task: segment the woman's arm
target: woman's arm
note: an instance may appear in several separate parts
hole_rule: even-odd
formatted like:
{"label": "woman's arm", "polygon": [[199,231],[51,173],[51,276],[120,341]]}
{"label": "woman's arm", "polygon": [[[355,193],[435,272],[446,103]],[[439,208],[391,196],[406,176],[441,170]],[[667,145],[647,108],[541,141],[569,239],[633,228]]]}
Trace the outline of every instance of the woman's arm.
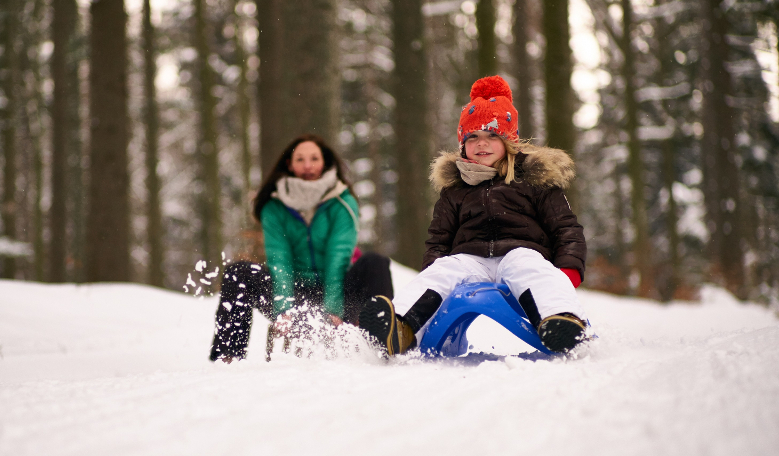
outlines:
{"label": "woman's arm", "polygon": [[433,216],[428,231],[428,239],[425,244],[426,246],[426,251],[423,257],[423,270],[431,264],[437,259],[448,255],[451,251],[455,236],[459,227],[459,210],[458,206],[451,197],[451,188],[446,188],[441,191],[439,199],[435,204]]}
{"label": "woman's arm", "polygon": [[329,314],[343,318],[344,297],[343,288],[345,275],[350,265],[351,258],[357,242],[359,209],[356,200],[346,192],[332,203],[329,234],[325,250],[324,281],[324,310]]}
{"label": "woman's arm", "polygon": [[294,306],[294,277],[292,248],[286,235],[286,228],[288,217],[287,209],[282,203],[276,200],[270,200],[262,210],[261,219],[267,263],[273,282],[273,303],[274,315],[278,315]]}

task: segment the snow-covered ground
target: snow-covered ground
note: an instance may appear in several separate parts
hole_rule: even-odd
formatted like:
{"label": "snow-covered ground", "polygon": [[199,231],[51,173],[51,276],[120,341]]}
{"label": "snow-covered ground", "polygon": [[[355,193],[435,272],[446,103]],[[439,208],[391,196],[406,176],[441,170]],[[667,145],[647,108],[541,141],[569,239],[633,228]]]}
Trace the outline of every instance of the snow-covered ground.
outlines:
{"label": "snow-covered ground", "polygon": [[[269,364],[263,357],[266,321],[257,317],[248,359],[229,365],[207,361],[217,300],[196,298],[139,285],[115,284],[79,286],[0,281],[0,455],[349,455],[447,454],[452,455],[770,455],[779,453],[779,318],[763,307],[739,303],[718,288],[704,288],[701,303],[676,303],[666,306],[584,290],[578,291],[599,338],[570,358],[548,358],[538,354],[491,321],[479,318],[468,333],[473,353],[458,359],[428,360],[412,355],[385,362],[364,349],[314,354],[309,359],[277,352]],[[396,287],[409,279],[410,272],[394,266]],[[347,346],[359,346],[352,334],[346,334]]]}

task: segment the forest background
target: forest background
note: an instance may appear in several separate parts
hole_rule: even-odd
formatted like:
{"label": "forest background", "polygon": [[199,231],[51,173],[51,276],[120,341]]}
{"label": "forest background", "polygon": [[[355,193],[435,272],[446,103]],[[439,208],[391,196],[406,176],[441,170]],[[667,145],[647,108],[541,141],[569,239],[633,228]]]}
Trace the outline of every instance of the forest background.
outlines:
{"label": "forest background", "polygon": [[3,0],[0,4],[0,144],[3,167],[0,230],[0,276],[7,278],[53,282],[131,281],[198,293],[214,289],[222,262],[245,258],[262,261],[262,232],[250,214],[253,195],[286,144],[299,133],[314,132],[326,138],[346,158],[361,206],[360,247],[388,255],[407,266],[419,268],[435,196],[427,183],[428,164],[440,150],[456,148],[457,121],[473,80],[498,73],[512,84],[522,138],[568,151],[576,160],[579,176],[568,196],[585,229],[589,248],[585,287],[658,299],[693,298],[704,281],[723,285],[737,296],[779,306],[779,4],[776,0],[492,0],[466,1],[374,0]]}

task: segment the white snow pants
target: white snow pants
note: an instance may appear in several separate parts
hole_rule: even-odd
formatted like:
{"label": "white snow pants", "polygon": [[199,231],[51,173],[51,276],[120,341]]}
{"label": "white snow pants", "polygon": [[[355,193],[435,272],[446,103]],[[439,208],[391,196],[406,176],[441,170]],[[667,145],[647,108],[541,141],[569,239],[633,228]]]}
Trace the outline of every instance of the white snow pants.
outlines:
{"label": "white snow pants", "polygon": [[[458,284],[474,282],[506,283],[516,300],[526,291],[530,289],[541,319],[564,312],[570,312],[586,322],[586,316],[576,294],[575,289],[566,275],[534,249],[518,248],[501,257],[486,258],[467,254],[458,254],[440,258],[419,274],[401,290],[397,291],[393,302],[397,314],[404,315],[428,289],[434,290],[445,300]],[[420,340],[433,316],[417,333],[417,340]]]}

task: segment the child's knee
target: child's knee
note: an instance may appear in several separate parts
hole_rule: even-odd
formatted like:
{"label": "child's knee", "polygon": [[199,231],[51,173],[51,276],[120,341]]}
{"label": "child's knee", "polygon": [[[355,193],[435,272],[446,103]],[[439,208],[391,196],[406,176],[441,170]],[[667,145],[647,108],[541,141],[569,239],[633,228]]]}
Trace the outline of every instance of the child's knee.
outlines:
{"label": "child's knee", "polygon": [[528,262],[536,262],[541,261],[548,262],[541,253],[535,250],[523,247],[519,247],[509,251],[504,258],[512,261],[516,261],[520,260]]}
{"label": "child's knee", "polygon": [[518,248],[509,252],[504,258],[500,265],[499,270],[502,275],[511,272],[524,275],[530,273],[546,273],[557,270],[551,262],[544,258],[542,254],[534,250],[525,248]]}

